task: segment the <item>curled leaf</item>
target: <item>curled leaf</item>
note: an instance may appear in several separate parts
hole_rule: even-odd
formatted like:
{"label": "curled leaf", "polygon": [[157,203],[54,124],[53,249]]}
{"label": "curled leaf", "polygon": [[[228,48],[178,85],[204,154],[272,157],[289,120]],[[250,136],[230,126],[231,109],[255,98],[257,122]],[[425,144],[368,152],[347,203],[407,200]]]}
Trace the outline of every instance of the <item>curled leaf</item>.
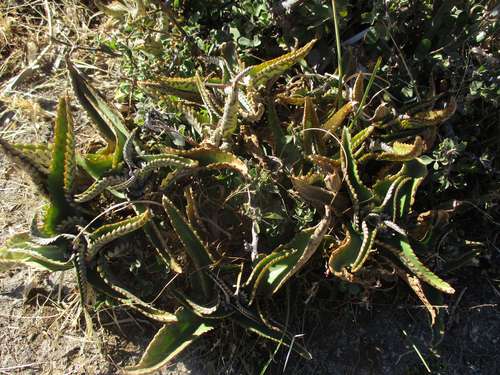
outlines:
{"label": "curled leaf", "polygon": [[139,364],[125,368],[125,373],[130,374],[147,374],[158,370],[163,367],[178,354],[198,337],[218,326],[221,320],[202,318],[184,308],[179,308],[175,314],[177,321],[165,324],[158,332],[148,347]]}

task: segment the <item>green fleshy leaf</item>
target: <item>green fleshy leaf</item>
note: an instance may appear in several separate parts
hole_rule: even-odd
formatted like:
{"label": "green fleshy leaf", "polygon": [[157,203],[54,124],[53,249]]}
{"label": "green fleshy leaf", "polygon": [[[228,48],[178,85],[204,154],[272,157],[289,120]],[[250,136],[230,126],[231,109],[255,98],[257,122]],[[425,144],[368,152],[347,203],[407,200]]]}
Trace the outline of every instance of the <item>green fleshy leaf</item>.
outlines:
{"label": "green fleshy leaf", "polygon": [[96,254],[104,245],[119,237],[132,232],[142,227],[148,220],[149,210],[138,216],[115,223],[102,226],[89,235],[90,242],[87,251],[87,257],[90,258]]}
{"label": "green fleshy leaf", "polygon": [[235,77],[233,84],[232,84],[230,93],[226,99],[224,108],[223,115],[217,128],[213,138],[213,143],[214,141],[216,147],[219,147],[220,139],[225,140],[231,137],[232,134],[238,127],[237,115],[238,111],[238,81]]}
{"label": "green fleshy leaf", "polygon": [[[399,207],[404,206],[406,196],[401,194],[400,193],[400,188],[410,181],[412,179],[398,174],[395,178],[391,178],[387,180],[392,181],[389,187],[381,196],[385,197],[384,201],[380,207],[375,208],[372,212],[382,214],[387,214],[391,221],[396,222],[401,217],[397,213]],[[373,189],[378,193],[380,190],[381,184],[377,185],[379,189],[377,190]]]}
{"label": "green fleshy leaf", "polygon": [[213,281],[206,273],[201,271],[203,269],[212,266],[214,261],[211,255],[205,247],[193,228],[184,218],[179,211],[166,196],[163,196],[163,205],[177,234],[184,245],[187,252],[195,264],[202,281],[202,286],[206,296],[211,295],[211,290],[213,286]]}
{"label": "green fleshy leaf", "polygon": [[370,126],[358,132],[351,140],[351,150],[355,150],[363,144],[368,138],[372,133],[375,128],[372,124]]}
{"label": "green fleshy leaf", "polygon": [[317,226],[301,231],[294,237],[290,243],[280,246],[270,255],[261,260],[256,266],[246,285],[248,289],[252,291],[251,303],[257,291],[267,296],[274,294],[282,287],[287,280],[300,270],[315,252],[322,240],[328,228],[330,220],[330,212],[327,207],[325,216]]}
{"label": "green fleshy leaf", "polygon": [[160,190],[164,190],[179,178],[196,172],[203,169],[219,169],[232,168],[237,170],[246,176],[248,173],[248,169],[246,165],[233,154],[225,151],[209,148],[201,147],[189,150],[180,150],[169,148],[166,149],[167,153],[186,157],[198,162],[198,168],[193,165],[186,168],[181,168],[171,173],[162,181]]}
{"label": "green fleshy leaf", "polygon": [[238,56],[237,51],[237,47],[236,43],[232,42],[227,42],[229,43],[224,43],[222,50],[222,54],[225,62],[225,70],[223,73],[223,83],[227,83],[231,77],[236,75],[240,71],[244,69],[244,67]]}
{"label": "green fleshy leaf", "polygon": [[362,266],[366,260],[371,250],[373,242],[375,238],[377,232],[376,228],[371,227],[364,221],[362,224],[363,236],[363,240],[360,249],[359,253],[354,263],[352,264],[351,269],[352,272],[357,272]]}
{"label": "green fleshy leaf", "polygon": [[[439,308],[436,314],[434,323],[431,328],[433,333],[433,337],[430,344],[433,347],[439,344],[443,340],[445,331],[445,318],[446,312],[444,308]],[[444,304],[443,292],[437,289],[426,283],[422,283],[422,288],[425,295],[429,302],[433,306],[443,306]]]}
{"label": "green fleshy leaf", "polygon": [[[353,265],[358,259],[366,259],[366,255],[368,254],[373,238],[373,228],[365,236],[354,229],[351,222],[345,222],[345,228],[347,232],[347,236],[345,242],[335,250],[332,253],[329,260],[329,268],[334,272],[341,272],[345,267]],[[358,269],[360,262],[358,262]],[[365,254],[362,257],[361,254]]]}
{"label": "green fleshy leaf", "polygon": [[173,288],[169,290],[173,296],[187,309],[191,311],[197,315],[203,318],[210,319],[223,319],[228,317],[234,314],[236,310],[232,310],[228,309],[226,312],[226,307],[220,302],[219,298],[214,302],[210,305],[200,305],[193,301],[187,297],[181,292]]}
{"label": "green fleshy leaf", "polygon": [[[263,322],[259,323],[252,319],[246,316],[242,315],[236,315],[236,314],[230,317],[237,323],[243,327],[264,337],[273,341],[282,343],[289,347],[291,346],[292,342],[292,338],[288,334],[284,334],[281,330],[275,327],[272,328]],[[294,341],[292,348],[303,357],[308,360],[312,359],[312,355],[300,344]]]}
{"label": "green fleshy leaf", "polygon": [[441,257],[444,261],[444,263],[436,274],[440,275],[444,275],[459,268],[464,265],[485,250],[483,249],[475,249],[455,259],[445,257],[443,254]]}
{"label": "green fleshy leaf", "polygon": [[314,45],[317,39],[313,39],[313,40],[300,49],[277,58],[263,63],[259,65],[252,67],[248,74],[251,78],[250,85],[256,88],[277,76],[281,75],[286,70],[300,61],[307,55]]}
{"label": "green fleshy leaf", "polygon": [[399,142],[393,142],[392,147],[393,151],[384,152],[377,156],[377,160],[396,161],[408,161],[412,160],[421,155],[422,151],[423,153],[424,145],[422,139],[418,136],[417,136],[413,145]]}
{"label": "green fleshy leaf", "polygon": [[113,167],[113,155],[96,155],[88,154],[83,156],[78,153],[76,155],[76,160],[77,164],[84,168],[90,175],[96,179],[102,177],[105,172],[109,172]]}
{"label": "green fleshy leaf", "polygon": [[84,108],[97,127],[97,129],[109,145],[102,152],[103,155],[114,154],[113,166],[117,166],[122,159],[123,147],[127,139],[130,134],[125,125],[125,121],[120,113],[80,75],[68,57],[66,60],[70,77],[72,82],[73,89],[80,103]]}
{"label": "green fleshy leaf", "polygon": [[0,150],[14,163],[20,166],[23,170],[23,171],[29,175],[39,192],[45,196],[49,196],[46,184],[46,180],[49,173],[48,169],[40,165],[21,151],[16,148],[0,137]]}
{"label": "green fleshy leaf", "polygon": [[[325,133],[324,138],[328,138],[332,134],[339,128],[342,122],[351,111],[355,104],[355,102],[351,101],[346,104],[339,110],[334,109],[328,114],[328,118],[324,125],[323,124],[323,128],[330,133]],[[360,134],[365,132],[363,131],[357,134],[354,140]],[[358,146],[353,146],[354,150]]]}
{"label": "green fleshy leaf", "polygon": [[[50,205],[44,218],[44,226],[49,235],[57,235],[56,227],[65,219],[74,215],[75,211],[69,204],[66,198],[68,196],[65,191],[65,184],[66,156],[68,141],[73,138],[73,134],[71,114],[68,99],[64,97],[60,99],[59,104],[54,132],[55,133],[50,172],[47,181],[47,186],[49,193]],[[68,157],[73,160],[73,155]]]}
{"label": "green fleshy leaf", "polygon": [[359,176],[355,159],[352,153],[351,144],[351,139],[348,128],[344,127],[342,138],[343,151],[341,152],[342,170],[349,188],[348,189],[355,207],[361,202],[366,205],[372,201],[375,203],[376,199],[372,191],[363,185],[359,177]]}
{"label": "green fleshy leaf", "polygon": [[395,221],[397,220],[406,221],[413,205],[418,187],[427,174],[427,169],[424,163],[418,159],[414,159],[404,163],[403,175],[411,177],[411,181],[402,186],[399,192],[398,203]]}
{"label": "green fleshy leaf", "polygon": [[[175,261],[175,258],[170,248],[166,243],[156,225],[153,219],[149,217],[147,222],[142,227],[145,232],[147,236],[158,252],[160,256],[170,269],[177,273],[182,273],[182,269],[180,265]],[[143,204],[136,203],[134,207],[137,213],[141,215],[147,212],[147,205]]]}
{"label": "green fleshy leaf", "polygon": [[167,77],[160,75],[155,75],[154,77],[156,82],[158,82],[164,85],[169,88],[172,88],[176,90],[185,91],[195,93],[200,93],[195,77],[184,78],[176,77]]}
{"label": "green fleshy leaf", "polygon": [[107,295],[108,296],[116,299],[124,305],[132,308],[140,312],[146,316],[157,321],[164,322],[175,322],[177,319],[175,315],[152,307],[148,304],[142,301],[137,297],[129,298],[132,293],[126,292],[125,288],[112,288],[102,277],[96,269],[88,268],[87,271],[87,281],[91,284],[93,288]]}
{"label": "green fleshy leaf", "polygon": [[423,281],[446,293],[453,294],[455,291],[450,285],[437,276],[421,263],[421,262],[415,254],[406,235],[401,233],[395,232],[393,236],[389,238],[378,238],[374,241],[392,251],[407,268],[416,276]]}
{"label": "green fleshy leaf", "polygon": [[125,373],[130,374],[144,374],[153,372],[162,368],[171,360],[198,337],[214,328],[220,324],[220,320],[214,319],[205,319],[200,317],[188,310],[181,308],[176,311],[177,322],[165,324],[158,332],[150,344],[138,365],[125,368]]}
{"label": "green fleshy leaf", "polygon": [[74,131],[74,124],[69,103],[69,100],[66,95],[65,102],[66,100],[67,124],[67,129],[65,151],[64,180],[64,192],[65,198],[67,202],[71,203],[73,199],[73,194],[75,190],[77,182],[76,177],[77,170],[76,159],[76,141]]}
{"label": "green fleshy leaf", "polygon": [[199,162],[199,167],[208,169],[231,168],[235,169],[246,175],[248,174],[248,169],[246,165],[232,153],[214,149],[201,147],[189,150],[185,150],[167,149],[167,152],[195,160]]}
{"label": "green fleshy leaf", "polygon": [[49,170],[52,158],[52,145],[32,144],[25,143],[27,144],[15,143],[17,144],[11,144],[11,146],[19,150],[36,163],[45,168]]}
{"label": "green fleshy leaf", "polygon": [[316,139],[317,143],[321,138],[317,136],[317,131],[307,130],[312,128],[319,129],[320,127],[319,121],[315,109],[314,105],[308,95],[305,99],[304,113],[302,122],[303,124],[303,135],[304,151],[306,156],[313,154],[313,139]]}
{"label": "green fleshy leaf", "polygon": [[[469,252],[457,259],[448,259],[442,255],[442,257],[445,261],[439,272],[436,273],[439,275],[444,275],[462,266],[482,252],[482,249],[477,249]],[[430,344],[433,347],[437,345],[443,340],[445,331],[445,318],[446,312],[444,308],[439,308],[435,320],[433,327],[432,325],[433,338]],[[426,297],[433,306],[443,306],[444,304],[443,292],[437,289],[431,285],[423,282],[422,287]]]}
{"label": "green fleshy leaf", "polygon": [[9,237],[4,247],[0,249],[0,272],[19,265],[19,264],[32,266],[51,271],[65,270],[73,267],[72,263],[68,263],[68,257],[65,256],[67,248],[67,241],[61,241],[61,245],[57,246],[41,246],[31,242],[28,232]]}

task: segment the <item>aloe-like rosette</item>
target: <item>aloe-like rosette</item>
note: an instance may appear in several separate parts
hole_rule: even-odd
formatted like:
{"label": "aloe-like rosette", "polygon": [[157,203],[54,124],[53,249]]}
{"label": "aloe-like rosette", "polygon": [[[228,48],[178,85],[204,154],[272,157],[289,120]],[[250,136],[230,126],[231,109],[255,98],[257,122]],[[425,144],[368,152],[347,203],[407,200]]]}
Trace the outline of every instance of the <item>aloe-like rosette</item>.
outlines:
{"label": "aloe-like rosette", "polygon": [[[359,73],[350,77],[324,77],[308,74],[283,84],[283,77],[313,49],[316,38],[299,49],[268,61],[246,67],[238,56],[236,43],[224,43],[220,57],[204,57],[206,63],[217,66],[215,74],[198,69],[191,78],[154,76],[153,80],[138,82],[140,89],[156,99],[162,110],[177,115],[184,126],[176,134],[184,140],[182,147],[162,140],[162,134],[152,136],[149,130],[173,131],[168,123],[138,126],[123,117],[67,58],[67,65],[73,91],[105,146],[86,155],[77,150],[69,99],[66,95],[60,100],[53,141],[51,145],[11,144],[0,137],[0,149],[28,174],[48,202],[40,227],[35,216],[29,232],[12,236],[0,250],[1,269],[24,263],[53,271],[75,268],[82,306],[86,306],[88,285],[108,301],[114,300],[164,324],[137,365],[126,369],[127,373],[142,374],[162,368],[194,340],[228,320],[281,345],[292,347],[301,357],[312,358],[306,348],[295,341],[287,326],[299,295],[291,296],[291,285],[298,285],[312,265],[318,265],[326,255],[331,273],[355,280],[374,255],[385,261],[408,282],[428,308],[435,323],[436,342],[442,329],[442,314],[431,305],[440,302],[441,294],[455,291],[442,277],[446,272],[433,272],[421,253],[431,249],[444,225],[431,226],[419,239],[406,230],[417,189],[428,171],[418,158],[426,147],[420,132],[449,118],[457,108],[453,97],[442,111],[391,113],[386,102],[372,108],[365,104],[380,61],[372,73]],[[107,5],[96,3],[110,17],[143,17],[143,1],[136,0],[130,11],[120,1]],[[219,225],[228,213],[237,219],[237,234],[226,232],[231,239],[224,252],[214,251],[214,233],[226,230]],[[271,299],[281,298],[285,289],[287,320],[284,327],[276,327],[263,307]],[[392,164],[393,175],[380,177],[369,187],[360,177],[368,163]],[[336,235],[343,241],[330,254],[327,250],[336,243],[328,232],[343,227]],[[345,73],[353,50],[348,49],[341,62]],[[353,89],[340,90],[343,81],[356,78]],[[155,286],[162,298],[147,299]],[[220,190],[216,199],[209,190],[215,186]],[[279,78],[279,94],[271,90]],[[210,219],[207,207],[217,206]],[[362,82],[366,75],[370,78],[366,90]],[[176,206],[181,201],[186,214]],[[446,264],[461,265],[455,259]],[[463,259],[475,256],[476,250]]]}

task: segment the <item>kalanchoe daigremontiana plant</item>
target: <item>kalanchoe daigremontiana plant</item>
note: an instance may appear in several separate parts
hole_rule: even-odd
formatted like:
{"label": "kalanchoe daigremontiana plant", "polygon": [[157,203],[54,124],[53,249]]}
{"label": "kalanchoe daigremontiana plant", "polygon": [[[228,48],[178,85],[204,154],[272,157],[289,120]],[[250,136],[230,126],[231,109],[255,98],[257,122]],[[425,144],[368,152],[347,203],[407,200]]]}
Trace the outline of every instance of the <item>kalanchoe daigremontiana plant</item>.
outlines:
{"label": "kalanchoe daigremontiana plant", "polygon": [[[222,47],[222,58],[205,58],[206,66],[215,66],[215,74],[196,72],[192,78],[160,78],[139,83],[143,90],[157,98],[163,112],[180,115],[184,128],[177,131],[151,112],[143,125],[130,124],[94,89],[68,59],[67,64],[74,93],[106,145],[92,154],[81,154],[75,147],[75,136],[68,96],[60,100],[53,145],[10,144],[0,137],[0,149],[25,170],[48,201],[41,225],[34,219],[29,232],[12,236],[0,251],[4,264],[28,264],[53,271],[75,268],[83,307],[88,303],[88,283],[96,293],[136,309],[151,318],[164,323],[138,365],[126,369],[130,373],[145,373],[159,369],[199,336],[228,319],[271,340],[291,347],[305,358],[312,358],[306,348],[295,341],[288,325],[298,297],[291,294],[290,284],[307,276],[308,270],[327,256],[330,272],[350,281],[360,280],[365,264],[390,266],[411,285],[438,323],[442,321],[429,301],[440,300],[439,292],[454,293],[453,288],[426,265],[425,253],[432,252],[435,239],[446,223],[444,219],[428,227],[425,235],[417,236],[408,231],[409,216],[418,186],[427,173],[425,164],[418,158],[432,140],[421,135],[422,130],[439,124],[453,114],[457,105],[452,97],[446,110],[398,114],[382,102],[374,110],[363,104],[376,72],[371,73],[369,87],[364,91],[363,74],[357,74],[354,88],[339,93],[337,79],[305,74],[300,80],[281,79],[312,50],[315,39],[300,49],[258,65],[246,67],[236,53],[236,46],[230,42]],[[269,319],[266,300],[276,297],[285,290],[287,324],[280,328]],[[393,165],[369,187],[360,177],[360,170],[372,160]],[[150,295],[160,293],[165,283],[169,288],[155,304]],[[331,231],[344,240],[335,247]],[[279,79],[279,93],[272,90]]]}

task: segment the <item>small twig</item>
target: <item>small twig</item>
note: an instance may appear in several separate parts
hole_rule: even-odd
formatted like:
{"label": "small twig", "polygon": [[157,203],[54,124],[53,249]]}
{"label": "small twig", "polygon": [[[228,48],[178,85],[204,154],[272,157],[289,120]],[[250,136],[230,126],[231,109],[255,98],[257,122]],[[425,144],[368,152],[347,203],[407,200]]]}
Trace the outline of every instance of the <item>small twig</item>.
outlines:
{"label": "small twig", "polygon": [[207,217],[200,217],[200,220],[206,221],[208,222],[222,232],[230,239],[232,238],[231,233],[225,230],[220,226],[213,220]]}
{"label": "small twig", "polygon": [[[421,360],[428,372],[430,373],[433,371],[431,371],[422,355],[416,346],[413,342],[410,337],[391,313],[391,315],[393,319],[399,328],[403,333],[412,346],[414,351],[415,351]],[[409,353],[404,353],[406,354],[401,355],[399,359],[397,360],[401,359],[402,356],[407,354]]]}
{"label": "small twig", "polygon": [[163,294],[165,290],[176,278],[179,274],[176,273],[172,278],[163,288],[158,294],[151,302],[151,304],[152,304]]}
{"label": "small twig", "polygon": [[0,368],[0,371],[14,370],[17,369],[29,367],[43,364],[50,363],[48,362],[36,362],[38,363],[34,363],[22,365],[10,367],[4,368]]}
{"label": "small twig", "polygon": [[0,99],[6,94],[10,92],[14,87],[19,85],[32,73],[34,69],[38,68],[39,66],[38,64],[48,51],[50,50],[53,45],[51,41],[42,51],[34,61],[27,67],[20,72],[16,77],[12,78],[6,86],[4,90],[0,94]]}
{"label": "small twig", "polygon": [[8,318],[21,319],[49,319],[56,318],[61,316],[66,312],[61,312],[63,313],[46,316],[26,316],[8,315],[0,313],[0,316]]}
{"label": "small twig", "polygon": [[78,49],[92,51],[105,53],[110,55],[113,57],[121,57],[122,55],[114,53],[106,50],[102,48],[97,48],[80,46],[76,45],[51,37],[51,41],[58,44],[64,45],[69,47],[73,50]]}
{"label": "small twig", "polygon": [[494,291],[497,296],[500,297],[500,293],[491,282],[488,278],[487,280],[489,284],[490,284]]}
{"label": "small twig", "polygon": [[188,37],[188,36],[181,26],[175,18],[168,5],[164,4],[161,0],[157,0],[157,2],[162,10],[174,24],[179,30],[180,32],[185,38]]}
{"label": "small twig", "polygon": [[283,373],[285,372],[290,355],[292,350],[295,339],[295,338],[299,338],[305,336],[305,334],[297,334],[299,335],[294,335],[290,344],[290,345],[286,358],[285,363],[283,369]]}
{"label": "small twig", "polygon": [[404,65],[410,78],[413,90],[419,103],[423,102],[422,101],[422,100],[419,93],[417,89],[416,80],[415,80],[411,71],[406,63],[406,61],[402,52],[396,42],[392,36],[391,32],[388,29],[388,34],[397,50]]}
{"label": "small twig", "polygon": [[48,0],[45,0],[44,2],[44,6],[46,13],[48,21],[48,24],[49,34],[52,39],[53,33],[53,31],[52,18],[48,2]]}
{"label": "small twig", "polygon": [[464,294],[467,289],[467,287],[464,287],[459,294],[456,301],[452,307],[450,309],[450,315],[453,315]]}
{"label": "small twig", "polygon": [[63,271],[62,269],[59,283],[58,294],[57,303],[60,304],[62,299],[62,295],[63,283],[65,273],[64,269]]}
{"label": "small twig", "polygon": [[400,361],[402,358],[403,357],[414,352],[415,351],[411,350],[409,351],[408,351],[404,353],[399,356],[397,361],[396,361],[394,365],[397,365]]}

